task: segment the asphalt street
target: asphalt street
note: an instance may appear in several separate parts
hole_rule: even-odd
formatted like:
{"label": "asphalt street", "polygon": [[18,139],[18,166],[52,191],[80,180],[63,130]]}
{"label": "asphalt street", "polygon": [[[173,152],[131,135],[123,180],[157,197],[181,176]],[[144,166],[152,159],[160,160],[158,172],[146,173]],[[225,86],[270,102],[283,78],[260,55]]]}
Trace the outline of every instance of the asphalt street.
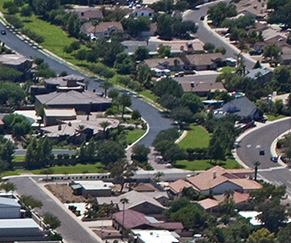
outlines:
{"label": "asphalt street", "polygon": [[[225,57],[231,57],[235,59],[237,58],[236,55],[240,53],[240,51],[227,43],[227,40],[223,38],[220,38],[208,28],[207,27],[204,22],[200,20],[201,16],[205,16],[209,7],[215,5],[219,2],[221,2],[222,1],[217,1],[203,5],[201,5],[199,9],[195,10],[190,10],[185,13],[183,17],[183,20],[191,20],[195,22],[198,26],[198,30],[195,34],[194,36],[198,38],[204,43],[211,43],[215,45],[217,47],[225,47],[226,51]],[[253,69],[254,63],[255,65],[255,61],[245,58],[245,64],[247,69]],[[228,1],[230,0],[226,0],[222,2],[230,2]]]}
{"label": "asphalt street", "polygon": [[35,211],[42,215],[48,212],[52,214],[58,218],[61,222],[61,227],[57,228],[57,232],[61,233],[66,242],[70,243],[75,242],[82,242],[91,243],[102,242],[93,237],[90,233],[81,226],[76,217],[70,215],[70,211],[66,210],[51,198],[35,183],[31,177],[19,177],[15,178],[11,178],[10,182],[14,183],[18,189],[17,192],[21,195],[32,195],[35,199],[40,200],[43,204],[42,208],[35,209]]}

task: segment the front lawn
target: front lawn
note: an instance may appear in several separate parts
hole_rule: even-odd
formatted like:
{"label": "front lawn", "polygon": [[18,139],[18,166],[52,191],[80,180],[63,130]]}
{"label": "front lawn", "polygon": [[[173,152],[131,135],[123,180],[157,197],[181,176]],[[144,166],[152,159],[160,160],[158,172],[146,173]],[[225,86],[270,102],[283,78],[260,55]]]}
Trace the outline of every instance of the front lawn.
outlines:
{"label": "front lawn", "polygon": [[142,136],[143,136],[146,131],[147,130],[136,129],[134,130],[129,130],[126,136],[126,140],[128,145],[130,145],[140,138]]}
{"label": "front lawn", "polygon": [[[71,165],[67,166],[63,165],[64,166],[57,166],[49,167],[53,170],[53,174],[73,174],[92,173],[103,173],[107,172],[106,168],[99,162],[98,163],[92,164],[78,164],[74,166]],[[19,169],[15,169],[17,170],[10,171],[6,171],[1,174],[2,177],[6,176],[15,175],[19,175],[25,173],[42,174],[43,169],[31,170]]]}
{"label": "front lawn", "polygon": [[272,121],[280,119],[286,117],[285,115],[267,115],[268,119],[268,121]]}
{"label": "front lawn", "polygon": [[25,155],[15,155],[12,161],[15,162],[24,162],[25,160]]}
{"label": "front lawn", "polygon": [[[196,171],[197,170],[205,170],[210,169],[210,168],[215,166],[215,164],[210,163],[210,160],[195,160],[193,161],[182,160],[175,162],[173,165],[174,167],[186,170]],[[235,159],[228,159],[225,161],[221,161],[217,162],[217,165],[219,165],[227,169],[242,168]]]}
{"label": "front lawn", "polygon": [[210,136],[210,135],[206,129],[205,129],[201,126],[196,126],[192,124],[191,126],[190,124],[190,129],[187,134],[185,138],[180,141],[179,145],[180,147],[185,149],[192,148],[207,148],[209,144]]}

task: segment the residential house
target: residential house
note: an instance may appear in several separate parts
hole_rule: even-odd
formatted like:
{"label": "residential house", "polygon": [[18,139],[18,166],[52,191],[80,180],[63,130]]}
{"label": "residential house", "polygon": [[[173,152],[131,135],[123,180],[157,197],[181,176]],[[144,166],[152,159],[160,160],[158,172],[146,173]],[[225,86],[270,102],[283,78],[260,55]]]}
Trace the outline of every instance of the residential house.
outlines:
{"label": "residential house", "polygon": [[180,83],[185,93],[186,92],[192,92],[199,96],[204,97],[210,92],[212,93],[216,91],[216,90],[223,91],[227,91],[224,87],[222,82],[216,82],[216,78],[220,75],[216,72],[212,74],[206,74],[199,75],[201,74],[189,75],[185,75],[182,77],[174,77],[175,80]]}
{"label": "residential house", "polygon": [[112,193],[112,188],[113,190],[114,186],[111,182],[104,182],[100,180],[93,181],[91,180],[89,181],[73,181],[71,185],[70,185],[73,190],[73,193],[76,195],[81,195],[86,198],[99,197],[110,197]]}
{"label": "residential house", "polygon": [[182,179],[180,179],[174,182],[170,182],[168,186],[168,190],[174,197],[178,197],[182,196],[182,192],[184,188],[188,188],[191,187],[197,192],[199,192],[199,189],[195,187],[195,186],[188,182]]}
{"label": "residential house", "polygon": [[55,109],[74,109],[78,112],[84,112],[90,114],[91,112],[104,111],[111,106],[111,99],[98,96],[95,92],[85,91],[81,93],[77,91],[72,90],[67,92],[54,92],[47,94],[39,95],[35,96],[36,101],[35,102],[35,109],[38,110],[45,104],[48,108]]}
{"label": "residential house", "polygon": [[[242,193],[235,191],[234,190],[233,195],[230,196],[230,197],[234,202],[236,206],[236,209],[240,210],[244,210],[251,209],[252,206],[248,203],[249,195],[249,193]],[[222,194],[220,195],[215,195],[214,198],[220,203],[226,199],[226,195],[222,195]]]}
{"label": "residential house", "polygon": [[20,212],[21,206],[17,201],[16,199],[12,198],[0,197],[0,219],[7,219],[20,218],[21,213]]}
{"label": "residential house", "polygon": [[238,14],[251,15],[255,17],[256,19],[260,20],[264,19],[267,15],[268,14],[267,9],[267,1],[263,0],[262,1],[254,0],[241,0],[237,3],[235,3],[237,10]]}
{"label": "residential house", "polygon": [[251,70],[250,69],[246,75],[246,77],[247,77],[254,80],[261,86],[262,86],[267,82],[268,82],[272,79],[273,75],[273,71],[272,70],[265,67],[263,68],[259,68]]}
{"label": "residential house", "polygon": [[255,120],[259,120],[261,117],[260,113],[258,109],[247,97],[243,96],[244,97],[237,98],[223,105],[221,108],[214,110],[214,113],[213,113],[216,118],[218,118],[231,114],[236,115],[243,121]]}
{"label": "residential house", "polygon": [[130,14],[129,16],[132,18],[143,17],[147,17],[152,18],[154,14],[154,10],[153,10],[150,8],[146,6],[141,6],[143,7],[137,8],[131,13]]}
{"label": "residential house", "polygon": [[126,40],[120,43],[125,47],[125,50],[124,50],[128,55],[132,55],[135,53],[136,49],[142,46],[146,47],[149,51],[149,55],[152,56],[157,55],[158,53],[157,48],[158,50],[159,45],[158,43],[154,43],[147,41],[142,41],[130,40]]}
{"label": "residential house", "polygon": [[22,73],[22,75],[14,80],[12,81],[19,81],[23,80],[32,79],[32,72],[31,67],[32,69],[33,62],[32,60],[19,54],[1,54],[0,57],[0,65],[2,65],[13,69]]}
{"label": "residential house", "polygon": [[197,202],[205,211],[210,212],[216,211],[218,210],[219,202],[217,200],[209,198],[207,198],[203,200]]}
{"label": "residential house", "polygon": [[20,218],[18,219],[1,219],[0,222],[0,242],[5,242],[5,243],[9,242],[28,241],[40,242],[46,239],[45,231],[43,231],[40,227],[33,219],[29,218]]}
{"label": "residential house", "polygon": [[72,9],[66,9],[65,11],[68,13],[72,13],[72,12],[77,14],[79,19],[84,20],[94,20],[101,19],[103,18],[103,14],[101,8],[87,7],[76,7]]}
{"label": "residential house", "polygon": [[[97,200],[98,204],[101,205],[104,203],[106,204],[110,204],[112,203],[116,205],[119,210],[127,209],[131,209],[138,212],[145,214],[161,214],[165,208],[155,197],[154,195],[149,195],[146,193],[140,193],[135,191],[131,191],[116,197],[98,197]],[[128,199],[128,203],[124,204],[123,204],[119,201],[123,198],[124,198]]]}
{"label": "residential house", "polygon": [[291,63],[291,46],[289,45],[287,46],[283,46],[282,48],[282,52],[280,56],[279,55],[278,59],[282,64],[286,65],[290,65]]}
{"label": "residential house", "polygon": [[218,68],[217,67],[221,66],[224,59],[223,55],[220,53],[209,53],[205,54],[198,54],[186,55],[182,57],[181,57],[185,64],[185,65],[188,69],[192,69],[200,71],[203,70],[215,70]]}
{"label": "residential house", "polygon": [[182,60],[178,57],[174,57],[172,58],[165,58],[151,59],[147,59],[142,62],[142,64],[146,64],[153,70],[165,70],[167,69],[171,71],[179,71],[183,70],[183,66],[184,64]]}
{"label": "residential house", "polygon": [[112,221],[113,227],[117,230],[122,231],[123,229],[127,230],[132,229],[153,229],[155,228],[169,230],[179,232],[183,229],[183,226],[181,222],[170,222],[160,221],[153,217],[147,216],[145,214],[132,210],[128,209],[130,210],[121,211],[113,214],[112,217]]}
{"label": "residential house", "polygon": [[229,171],[219,166],[216,166],[195,176],[190,177],[186,180],[197,188],[201,194],[223,194],[227,190],[237,191],[243,193],[248,193],[253,190],[260,189],[262,186],[257,182],[253,180],[246,178],[242,178],[233,173],[227,172]]}
{"label": "residential house", "polygon": [[168,41],[164,40],[161,42],[157,42],[153,39],[154,40],[150,40],[150,43],[156,43],[160,45],[167,46],[169,46],[171,49],[171,53],[176,54],[189,54],[199,52],[204,52],[204,47],[203,49],[204,44],[201,40],[197,39],[191,40],[178,40],[180,41],[174,40]]}
{"label": "residential house", "polygon": [[81,32],[88,35],[92,40],[98,38],[96,39],[103,37],[110,37],[110,35],[115,31],[119,31],[117,30],[123,31],[123,28],[121,23],[119,22],[101,22],[96,26],[95,26],[90,22],[86,22],[88,23],[84,23],[81,27]]}
{"label": "residential house", "polygon": [[178,243],[180,238],[180,236],[174,232],[170,232],[166,230],[131,230],[131,232],[129,235],[129,239],[131,242],[140,243]]}

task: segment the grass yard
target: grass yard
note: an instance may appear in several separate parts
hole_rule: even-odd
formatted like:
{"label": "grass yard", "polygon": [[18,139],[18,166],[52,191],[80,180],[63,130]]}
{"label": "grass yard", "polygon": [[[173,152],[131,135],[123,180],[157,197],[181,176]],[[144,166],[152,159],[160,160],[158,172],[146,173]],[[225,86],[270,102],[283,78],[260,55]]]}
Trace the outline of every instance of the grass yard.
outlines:
{"label": "grass yard", "polygon": [[154,102],[156,102],[156,101],[158,97],[154,94],[152,93],[148,90],[144,90],[140,92],[139,91],[139,95],[142,95],[151,100]]}
{"label": "grass yard", "polygon": [[25,155],[15,155],[12,161],[15,162],[24,162],[25,160]]}
{"label": "grass yard", "polygon": [[285,115],[267,115],[268,119],[268,121],[272,121],[280,119],[286,117]]}
{"label": "grass yard", "polygon": [[[92,164],[78,164],[74,166],[57,166],[49,167],[53,170],[53,174],[72,174],[91,173],[102,173],[107,172],[107,171],[103,165],[99,162],[98,163]],[[19,175],[23,173],[27,173],[40,174],[42,173],[42,169],[33,170],[17,169],[13,171],[6,171],[1,174],[2,177],[6,176],[15,175]]]}
{"label": "grass yard", "polygon": [[[194,171],[199,170],[205,170],[209,169],[214,166],[215,166],[214,164],[210,163],[210,160],[197,160],[193,161],[181,160],[173,164],[174,167],[182,169]],[[226,161],[222,161],[217,163],[217,165],[219,165],[227,169],[242,168],[237,162],[236,160],[232,159],[227,159]]]}
{"label": "grass yard", "polygon": [[209,142],[210,138],[210,134],[202,127],[200,126],[196,126],[192,124],[191,126],[190,124],[190,130],[189,130],[187,135],[186,136],[179,144],[180,147],[185,149],[190,148],[204,148],[208,147]]}
{"label": "grass yard", "polygon": [[129,131],[128,132],[126,136],[127,145],[128,143],[129,145],[133,143],[141,137],[146,131],[147,130],[136,129],[135,130]]}

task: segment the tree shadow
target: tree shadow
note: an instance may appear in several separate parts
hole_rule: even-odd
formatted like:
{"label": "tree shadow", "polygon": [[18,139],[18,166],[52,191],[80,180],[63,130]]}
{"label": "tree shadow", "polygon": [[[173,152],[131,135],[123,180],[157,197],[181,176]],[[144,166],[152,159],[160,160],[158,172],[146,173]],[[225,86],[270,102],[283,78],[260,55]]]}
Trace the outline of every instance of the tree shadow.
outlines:
{"label": "tree shadow", "polygon": [[27,23],[31,23],[32,21],[33,20],[29,20],[27,19],[28,20],[24,20],[21,22]]}

